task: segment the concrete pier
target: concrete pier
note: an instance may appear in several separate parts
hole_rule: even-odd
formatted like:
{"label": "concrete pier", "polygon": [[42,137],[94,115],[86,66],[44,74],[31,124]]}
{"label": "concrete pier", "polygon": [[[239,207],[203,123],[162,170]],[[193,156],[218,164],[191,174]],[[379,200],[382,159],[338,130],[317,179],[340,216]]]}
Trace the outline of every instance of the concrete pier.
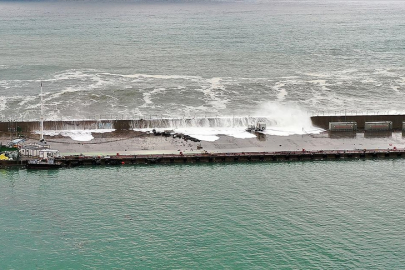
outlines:
{"label": "concrete pier", "polygon": [[[341,160],[366,159],[382,159],[405,158],[405,149],[386,150],[374,149],[366,150],[349,150],[305,151],[260,152],[238,153],[200,153],[183,155],[179,154],[161,154],[139,155],[94,156],[77,155],[60,157],[55,160],[62,163],[63,167],[92,166],[106,166],[152,164],[184,164],[207,163],[227,163],[250,162],[281,162],[304,161]],[[17,161],[0,161],[0,168],[23,167],[27,164],[28,159]]]}
{"label": "concrete pier", "polygon": [[[244,139],[219,134],[219,139],[214,141],[196,141],[186,137],[155,135],[132,130],[135,126],[140,127],[149,127],[168,124],[161,119],[157,123],[144,120],[68,121],[45,122],[45,129],[51,130],[88,129],[116,129],[116,131],[98,134],[92,132],[93,138],[89,141],[78,141],[66,136],[45,136],[45,139],[52,149],[58,149],[63,157],[59,160],[67,167],[82,166],[142,164],[167,164],[237,162],[271,162],[294,161],[359,159],[398,158],[405,157],[405,139],[402,130],[402,123],[405,116],[394,115],[385,119],[376,119],[374,115],[356,119],[348,119],[348,121],[356,121],[361,128],[366,121],[386,120],[393,122],[393,127],[399,131],[379,132],[358,131],[354,132],[332,132],[326,131],[319,134],[307,134],[284,136],[275,136],[257,133],[255,137]],[[27,144],[38,142],[39,135],[27,132],[39,129],[39,122],[26,123],[13,123],[25,131]],[[6,145],[11,139],[13,130],[9,128],[14,124],[2,122],[0,126],[0,143]],[[26,159],[21,161],[0,161],[0,168],[11,167],[21,167],[25,165]],[[330,116],[311,119],[321,127],[323,122],[328,129],[329,120],[336,121],[344,120]],[[178,121],[188,121],[186,118]]]}

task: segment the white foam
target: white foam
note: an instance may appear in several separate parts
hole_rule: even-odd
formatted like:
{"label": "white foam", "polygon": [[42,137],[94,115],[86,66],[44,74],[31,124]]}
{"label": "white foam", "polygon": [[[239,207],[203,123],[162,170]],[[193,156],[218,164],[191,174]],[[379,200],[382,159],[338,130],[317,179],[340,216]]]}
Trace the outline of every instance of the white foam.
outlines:
{"label": "white foam", "polygon": [[153,104],[151,96],[154,94],[161,92],[163,92],[167,89],[165,88],[157,88],[152,91],[148,93],[143,93],[143,98],[145,102],[144,104],[139,107],[146,107],[151,104]]}
{"label": "white foam", "polygon": [[221,98],[220,95],[225,90],[225,86],[222,82],[223,78],[215,77],[213,78],[205,80],[210,84],[207,86],[202,86],[202,90],[203,94],[207,97],[206,102],[212,106],[214,108],[218,110],[222,110],[226,109],[228,101],[226,98]]}
{"label": "white foam", "polygon": [[383,75],[383,76],[392,77],[398,77],[398,74],[394,72],[390,69],[382,68],[378,69],[377,68],[374,72],[374,74]]}
{"label": "white foam", "polygon": [[5,89],[10,89],[11,87],[9,81],[3,80],[1,81],[0,82],[0,86]]}
{"label": "white foam", "polygon": [[174,131],[185,134],[191,136],[200,140],[209,141],[214,141],[219,139],[218,135],[224,135],[232,137],[244,139],[247,138],[252,138],[256,137],[254,134],[247,132],[242,128],[220,128],[222,127],[212,128],[195,127],[191,128],[179,128]]}
{"label": "white foam", "polygon": [[[172,129],[174,133],[179,133],[191,136],[192,137],[198,139],[202,141],[215,141],[219,139],[219,135],[224,135],[228,136],[242,139],[251,138],[255,138],[255,135],[244,130],[244,128],[230,128],[222,127],[224,128],[219,127],[215,128],[205,127],[183,127],[179,128]],[[152,132],[153,128],[145,128],[141,129],[134,129],[134,131],[147,132]],[[158,132],[163,132],[169,128],[154,128]]]}
{"label": "white foam", "polygon": [[[115,131],[115,129],[95,129],[89,130],[91,129],[87,130],[45,130],[44,129],[43,134],[49,136],[56,136],[60,135],[65,137],[69,137],[73,140],[78,141],[90,141],[95,138],[92,135],[92,133],[106,133]],[[35,131],[35,134],[40,134],[40,131]]]}
{"label": "white foam", "polygon": [[288,94],[285,88],[284,89],[285,83],[277,82],[275,86],[273,87],[277,92],[278,90],[277,99],[280,101],[284,100],[286,95]]}
{"label": "white foam", "polygon": [[400,86],[390,85],[391,89],[397,94],[400,94],[400,89],[399,91]]}
{"label": "white foam", "polygon": [[317,77],[323,78],[330,77],[331,74],[329,73],[324,73],[308,72],[304,72],[303,74],[308,76]]}
{"label": "white foam", "polygon": [[[254,134],[245,131],[248,125],[255,124],[259,121],[266,123],[267,128],[264,134],[280,136],[287,136],[297,134],[318,134],[325,130],[313,126],[310,117],[311,114],[294,104],[281,104],[277,102],[267,102],[259,106],[258,110],[254,112],[253,117],[226,117],[204,118],[180,119],[167,119],[155,122],[156,130],[159,131],[170,129],[177,133],[182,133],[203,140],[211,141],[219,139],[218,135],[224,135],[239,138],[255,138]],[[147,129],[134,129],[142,132],[152,131],[153,127]]]}
{"label": "white foam", "polygon": [[268,135],[279,136],[301,135],[310,134],[319,134],[324,131],[324,130],[320,128],[315,128],[307,129],[301,128],[303,129],[296,128],[290,127],[292,128],[281,127],[283,128],[273,127],[269,127],[271,128],[267,128],[263,133]]}
{"label": "white foam", "polygon": [[265,134],[281,136],[287,136],[297,134],[314,134],[324,131],[313,126],[308,113],[297,105],[291,104],[282,104],[275,102],[268,102],[263,104],[262,104],[256,112],[256,115],[261,116],[266,120],[267,124],[267,128]]}
{"label": "white foam", "polygon": [[95,76],[93,74],[85,73],[83,72],[93,72],[96,70],[80,70],[72,69],[70,70],[66,70],[65,72],[56,74],[54,75],[54,79],[42,80],[43,81],[53,81],[66,80],[77,79],[90,78]]}
{"label": "white foam", "polygon": [[201,79],[201,77],[195,76],[174,75],[159,75],[141,74],[124,75],[114,74],[109,74],[112,75],[117,75],[128,78],[146,78],[165,79]]}
{"label": "white foam", "polygon": [[2,96],[0,96],[0,111],[1,111],[5,110],[7,106],[6,105],[7,102],[6,97]]}
{"label": "white foam", "polygon": [[375,84],[378,82],[373,78],[368,77],[363,79],[362,78],[361,83],[365,84],[369,84],[373,83]]}
{"label": "white foam", "polygon": [[27,103],[33,101],[38,97],[35,96],[29,96],[25,97],[21,97],[22,100],[17,104],[20,106],[22,106]]}

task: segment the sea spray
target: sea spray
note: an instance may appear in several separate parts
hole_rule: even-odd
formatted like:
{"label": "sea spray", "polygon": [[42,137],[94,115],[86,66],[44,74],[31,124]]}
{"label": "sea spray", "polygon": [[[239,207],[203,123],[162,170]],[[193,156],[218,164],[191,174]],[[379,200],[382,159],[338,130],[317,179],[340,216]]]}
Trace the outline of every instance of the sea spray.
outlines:
{"label": "sea spray", "polygon": [[134,130],[146,132],[150,132],[154,129],[158,129],[162,131],[166,129],[170,129],[174,132],[186,134],[201,140],[214,141],[219,139],[218,135],[225,135],[237,138],[252,138],[256,135],[245,130],[250,125],[255,125],[259,122],[266,122],[267,128],[263,133],[270,135],[285,136],[297,134],[315,134],[324,131],[313,126],[309,116],[303,109],[296,105],[290,104],[282,104],[274,102],[267,102],[259,106],[252,116],[242,116],[203,118],[164,119],[158,119],[146,121],[137,124],[143,124],[143,127],[135,127]]}
{"label": "sea spray", "polygon": [[264,133],[272,135],[286,136],[296,134],[318,133],[323,131],[323,130],[313,126],[309,114],[298,105],[290,103],[291,104],[286,104],[270,101],[259,106],[255,113],[256,118],[262,118],[267,124],[267,128]]}
{"label": "sea spray", "polygon": [[[250,125],[255,125],[259,122],[266,122],[267,129],[261,133],[270,135],[283,136],[298,134],[314,134],[322,132],[324,130],[314,127],[311,122],[310,117],[302,108],[294,104],[282,104],[275,102],[266,102],[259,106],[256,110],[252,111],[252,116],[234,116],[212,117],[174,118],[148,119],[129,120],[129,128],[136,131],[146,132],[150,132],[154,129],[159,132],[169,130],[174,133],[180,133],[191,136],[200,140],[209,141],[214,141],[220,139],[219,135],[224,135],[236,138],[254,138],[257,134],[246,131],[246,128]],[[105,126],[99,123],[95,126],[93,123],[90,129],[87,129],[78,122],[65,125],[60,131],[51,130],[45,131],[44,135],[54,136],[59,134],[63,136],[67,136],[79,141],[88,141],[93,139],[90,133],[97,132],[109,132],[115,126],[112,122]]]}
{"label": "sea spray", "polygon": [[[78,141],[90,141],[95,138],[92,135],[92,133],[108,133],[113,132],[116,130],[114,129],[89,129],[87,130],[44,130],[43,134],[51,137],[60,135],[65,137],[69,137],[73,140]],[[36,130],[35,134],[40,134],[40,132]]]}

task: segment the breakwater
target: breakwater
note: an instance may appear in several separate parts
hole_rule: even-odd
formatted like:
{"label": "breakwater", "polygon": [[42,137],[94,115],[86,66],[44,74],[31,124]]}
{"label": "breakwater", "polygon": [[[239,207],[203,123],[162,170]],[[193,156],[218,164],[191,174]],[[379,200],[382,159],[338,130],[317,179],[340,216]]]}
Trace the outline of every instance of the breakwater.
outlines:
{"label": "breakwater", "polygon": [[[250,124],[263,119],[259,117],[213,117],[211,118],[185,118],[151,119],[121,120],[76,120],[44,121],[44,130],[79,130],[110,129],[114,129],[118,131],[124,131],[136,128],[161,128],[192,127],[232,127],[237,126],[246,127]],[[0,122],[0,132],[6,133],[15,132],[28,133],[40,130],[40,121],[16,121],[8,121]]]}
{"label": "breakwater", "polygon": [[[105,166],[120,165],[159,164],[185,164],[208,163],[226,163],[249,162],[272,162],[295,161],[311,161],[334,160],[367,159],[404,158],[405,158],[405,149],[388,149],[384,150],[380,149],[360,149],[358,150],[333,150],[311,151],[291,151],[269,152],[251,152],[229,153],[213,153],[177,154],[161,154],[139,155],[92,156],[85,156],[81,155],[67,156],[60,157],[55,159],[56,162],[61,162],[63,167],[90,166],[97,166],[101,165]],[[28,161],[23,159],[18,161],[0,161],[0,168],[19,167],[24,167]]]}
{"label": "breakwater", "polygon": [[[160,119],[143,119],[129,120],[125,119],[107,120],[72,120],[44,121],[44,130],[59,130],[114,129],[118,131],[124,131],[136,128],[161,128],[192,127],[232,127],[237,126],[242,127],[246,127],[250,124],[260,121],[266,122],[269,126],[278,124],[277,121],[271,120],[265,117],[210,117],[205,118],[182,118]],[[325,129],[329,129],[329,122],[357,122],[358,129],[364,129],[364,122],[381,121],[392,121],[394,130],[402,130],[402,122],[405,122],[405,115],[338,115],[332,116],[311,116],[312,125]],[[0,122],[0,133],[29,133],[40,130],[40,121],[17,121],[6,121]]]}

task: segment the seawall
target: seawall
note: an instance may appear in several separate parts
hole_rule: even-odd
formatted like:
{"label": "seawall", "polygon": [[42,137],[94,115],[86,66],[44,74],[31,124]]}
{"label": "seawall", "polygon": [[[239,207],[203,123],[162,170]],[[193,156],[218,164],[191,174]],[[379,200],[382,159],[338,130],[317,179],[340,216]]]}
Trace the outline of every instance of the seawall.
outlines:
{"label": "seawall", "polygon": [[[44,130],[64,130],[109,129],[115,129],[119,132],[129,130],[136,128],[166,128],[182,126],[209,126],[214,127],[223,125],[234,126],[247,126],[258,119],[252,117],[248,118],[195,118],[163,119],[149,119],[127,120],[98,120],[44,121]],[[335,116],[311,116],[312,125],[325,129],[329,129],[329,122],[357,122],[358,129],[364,129],[364,122],[383,121],[392,121],[394,130],[402,130],[402,122],[405,122],[405,115],[339,115]],[[27,133],[40,130],[40,121],[8,121],[6,122],[0,122],[0,133],[8,134]]]}
{"label": "seawall", "polygon": [[[251,122],[255,122],[260,118],[250,117],[231,117],[227,118],[184,118],[162,119],[148,119],[126,120],[93,120],[51,121],[44,121],[44,130],[72,130],[79,129],[77,130],[96,129],[115,129],[118,131],[124,131],[136,128],[165,128],[191,126],[200,126],[202,127],[207,126],[211,127],[232,126],[240,126],[247,127]],[[9,133],[18,131],[23,133],[27,133],[40,130],[40,121],[8,121],[6,122],[0,122],[0,132]]]}

